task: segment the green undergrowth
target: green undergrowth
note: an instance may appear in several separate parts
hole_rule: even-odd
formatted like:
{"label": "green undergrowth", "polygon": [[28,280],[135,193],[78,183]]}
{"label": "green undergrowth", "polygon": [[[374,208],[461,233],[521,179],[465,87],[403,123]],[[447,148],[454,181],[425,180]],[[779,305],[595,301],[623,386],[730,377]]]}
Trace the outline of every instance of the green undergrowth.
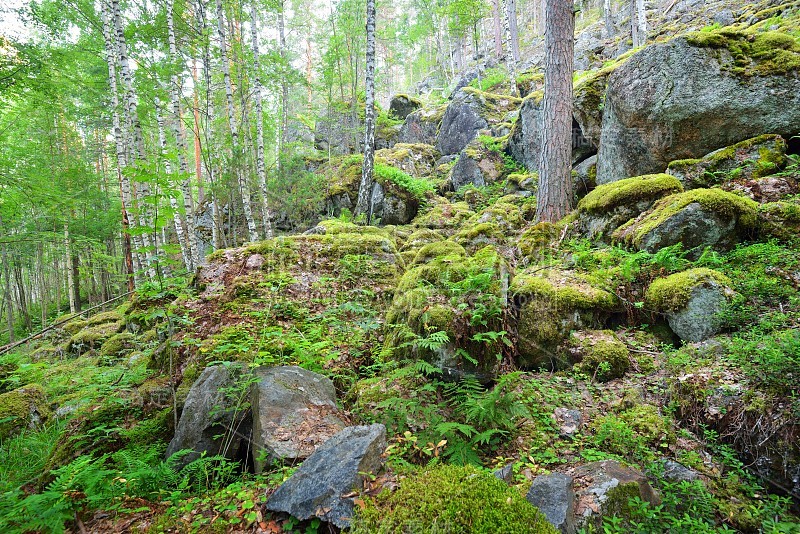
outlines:
{"label": "green undergrowth", "polygon": [[715,31],[690,33],[686,37],[689,44],[699,47],[727,50],[733,59],[732,71],[736,74],[744,76],[773,75],[782,75],[800,70],[800,43],[797,38],[785,33],[776,31],[757,32],[749,31],[740,31],[729,29],[721,29]]}

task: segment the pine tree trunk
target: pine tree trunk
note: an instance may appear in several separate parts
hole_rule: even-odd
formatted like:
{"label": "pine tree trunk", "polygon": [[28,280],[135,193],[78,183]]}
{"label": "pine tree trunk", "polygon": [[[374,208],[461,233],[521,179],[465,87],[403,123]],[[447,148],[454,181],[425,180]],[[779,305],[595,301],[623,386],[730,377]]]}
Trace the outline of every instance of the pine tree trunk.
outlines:
{"label": "pine tree trunk", "polygon": [[545,84],[542,105],[541,151],[540,158],[539,193],[537,199],[537,220],[544,222],[555,222],[566,216],[570,209],[572,197],[571,158],[572,138],[572,79],[573,75],[574,23],[573,0],[546,0],[545,13]]}
{"label": "pine tree trunk", "polygon": [[375,0],[367,0],[366,36],[367,40],[366,51],[366,95],[364,159],[356,209],[356,213],[366,213],[368,226],[372,221],[372,192],[374,181],[374,150],[375,116],[375,39],[376,16]]}
{"label": "pine tree trunk", "polygon": [[229,127],[231,132],[234,170],[242,199],[243,210],[248,228],[250,241],[258,241],[259,237],[252,210],[251,196],[246,178],[241,168],[241,159],[238,129],[236,124],[230,68],[226,41],[224,15],[221,0],[216,0],[218,32],[223,75],[225,86],[227,108]]}
{"label": "pine tree trunk", "polygon": [[258,180],[261,197],[261,208],[263,224],[266,238],[271,239],[273,235],[267,188],[267,176],[264,151],[264,139],[262,93],[260,73],[260,62],[257,32],[257,14],[255,1],[251,1],[251,32],[253,59],[255,106],[256,134],[256,157]]}
{"label": "pine tree trunk", "polygon": [[[180,189],[182,194],[184,211],[186,215],[186,232],[183,238],[188,246],[188,256],[189,262],[185,262],[188,271],[193,271],[201,262],[193,221],[194,207],[187,158],[186,160],[187,145],[182,124],[182,112],[180,102],[180,87],[177,73],[173,71],[171,78],[170,96],[171,100],[173,129],[176,141],[179,171],[183,178],[180,183]],[[174,0],[167,0],[167,15],[169,54],[175,70],[178,57],[174,27]]]}
{"label": "pine tree trunk", "polygon": [[117,83],[116,64],[116,48],[114,42],[114,34],[110,24],[105,1],[101,1],[101,15],[105,45],[106,59],[108,66],[108,76],[112,102],[112,122],[117,160],[117,176],[120,186],[123,248],[125,271],[129,292],[135,288],[135,272],[133,266],[131,239],[129,228],[128,208],[131,204],[131,192],[130,181],[124,174],[124,170],[127,164],[124,136],[119,110],[120,102]]}
{"label": "pine tree trunk", "polygon": [[[7,245],[3,245],[0,249],[2,252],[2,257],[3,269],[5,278],[4,295],[6,306],[6,314],[7,326],[9,334],[9,343],[13,343],[15,340],[14,324],[13,305],[13,301],[11,291],[11,279],[9,269]],[[2,227],[2,220],[0,217],[0,227]]]}
{"label": "pine tree trunk", "polygon": [[499,59],[503,57],[502,36],[503,31],[502,28],[501,9],[500,0],[492,0],[492,11],[494,35],[495,56]]}

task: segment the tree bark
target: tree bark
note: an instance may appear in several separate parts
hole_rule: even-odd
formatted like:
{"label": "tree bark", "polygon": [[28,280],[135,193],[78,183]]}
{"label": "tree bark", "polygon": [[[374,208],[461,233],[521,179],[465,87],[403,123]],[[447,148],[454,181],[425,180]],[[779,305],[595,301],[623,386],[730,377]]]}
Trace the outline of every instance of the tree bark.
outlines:
{"label": "tree bark", "polygon": [[[8,259],[7,245],[3,245],[0,249],[2,252],[2,257],[3,269],[5,278],[4,297],[6,304],[6,314],[7,326],[9,334],[9,343],[14,343],[15,339],[14,319],[13,310],[13,300],[11,290],[12,287],[11,282]],[[2,226],[2,220],[0,217],[0,226]]]}
{"label": "tree bark", "polygon": [[[279,44],[279,51],[283,73],[281,77],[281,115],[279,145],[279,154],[278,163],[280,166],[280,157],[284,154],[288,129],[288,111],[289,99],[288,76],[288,66],[287,49],[285,33],[285,0],[279,0],[278,5],[278,22]],[[254,49],[258,48],[255,41]]]}
{"label": "tree bark", "polygon": [[509,46],[515,64],[520,61],[521,57],[518,32],[517,17],[516,0],[506,0],[506,7],[505,14],[508,31]]}
{"label": "tree bark", "polygon": [[67,273],[67,290],[69,298],[70,313],[76,313],[78,309],[73,288],[75,284],[74,278],[74,274],[72,256],[72,250],[68,224],[65,222],[63,226],[64,230],[65,262]]}
{"label": "tree bark", "polygon": [[644,0],[631,0],[631,30],[633,47],[637,48],[645,44],[647,39],[647,24]]}
{"label": "tree bark", "polygon": [[[262,220],[266,238],[271,239],[273,234],[267,187],[267,176],[265,160],[262,93],[262,88],[260,74],[260,66],[259,47],[257,33],[257,14],[255,1],[251,0],[251,32],[253,59],[255,103],[256,137],[256,163],[261,199]],[[283,18],[280,14],[281,26]],[[285,109],[286,101],[282,103]],[[282,153],[282,151],[279,155],[279,160]]]}
{"label": "tree bark", "polygon": [[[174,27],[174,0],[167,0],[167,17],[169,52],[170,58],[173,63],[170,90],[172,113],[172,124],[177,146],[177,153],[180,176],[181,174],[180,186],[183,202],[183,206],[186,217],[185,234],[183,238],[188,248],[188,261],[185,266],[191,273],[201,262],[196,235],[193,222],[194,206],[188,164],[186,157],[187,145],[182,122],[182,111],[180,103],[180,88],[178,75],[175,71],[178,57]],[[176,217],[180,218],[179,212]]]}
{"label": "tree bark", "polygon": [[573,105],[572,90],[574,35],[574,13],[572,0],[546,0],[545,11],[545,83],[542,107],[541,151],[540,156],[539,193],[537,199],[537,220],[547,222],[555,222],[566,216],[570,209],[572,197],[571,161]]}
{"label": "tree bark", "polygon": [[516,80],[517,80],[517,72],[516,68],[518,59],[514,54],[515,42],[518,51],[518,37],[516,33],[516,11],[514,7],[515,0],[506,0],[504,12],[504,24],[508,42],[506,53],[506,62],[510,77],[512,96],[519,96]]}
{"label": "tree bark", "polygon": [[128,177],[123,173],[127,164],[125,143],[119,109],[120,105],[119,93],[117,83],[116,65],[117,57],[116,48],[114,44],[114,34],[110,24],[105,1],[101,1],[101,15],[105,45],[106,59],[108,66],[108,72],[109,84],[112,102],[112,122],[117,160],[117,176],[120,186],[123,250],[125,271],[129,292],[135,288],[135,273],[133,264],[128,208],[131,204],[131,189]]}
{"label": "tree bark", "polygon": [[356,209],[356,214],[365,212],[368,226],[372,221],[372,191],[374,183],[374,145],[375,123],[375,38],[376,16],[375,0],[367,0],[366,39],[367,43],[366,50],[366,94],[364,159]]}
{"label": "tree bark", "polygon": [[503,35],[500,0],[492,0],[492,14],[493,18],[494,40],[495,54],[498,59],[503,58],[502,33]]}
{"label": "tree bark", "polygon": [[612,4],[612,0],[603,0],[603,16],[606,34],[606,38],[613,38],[615,32],[613,20]]}
{"label": "tree bark", "polygon": [[245,218],[248,228],[250,241],[258,241],[259,237],[252,211],[251,197],[246,177],[241,169],[241,159],[238,128],[236,124],[230,68],[228,61],[228,53],[225,32],[225,19],[221,0],[216,0],[218,32],[223,75],[225,87],[228,120],[232,141],[233,162],[234,171],[240,191]]}

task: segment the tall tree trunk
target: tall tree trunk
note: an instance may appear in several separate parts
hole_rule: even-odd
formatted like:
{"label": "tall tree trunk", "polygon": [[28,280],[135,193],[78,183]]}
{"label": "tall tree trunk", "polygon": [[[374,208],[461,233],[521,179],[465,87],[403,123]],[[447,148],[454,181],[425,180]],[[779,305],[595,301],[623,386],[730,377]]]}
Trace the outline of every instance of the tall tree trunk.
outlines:
{"label": "tall tree trunk", "polygon": [[605,28],[606,38],[608,39],[613,38],[615,32],[613,19],[612,4],[612,0],[603,0],[603,16]]}
{"label": "tall tree trunk", "polygon": [[112,121],[117,159],[117,175],[120,186],[123,250],[125,271],[129,292],[135,288],[135,274],[133,263],[130,231],[129,226],[128,208],[131,204],[131,189],[128,177],[123,173],[127,163],[124,136],[119,110],[120,104],[116,71],[117,54],[114,42],[114,34],[110,24],[105,1],[101,1],[101,14],[110,89],[112,101]]}
{"label": "tall tree trunk", "polygon": [[519,96],[517,85],[517,63],[520,59],[514,54],[515,44],[516,42],[517,56],[519,47],[518,41],[518,37],[516,33],[516,17],[515,0],[505,0],[504,21],[506,35],[508,40],[508,44],[506,54],[506,62],[511,82],[511,87],[512,95]]}
{"label": "tall tree trunk", "polygon": [[[288,108],[289,102],[288,71],[288,64],[287,49],[285,33],[285,0],[278,0],[278,22],[279,44],[279,51],[281,59],[281,67],[284,72],[281,78],[281,115],[279,145],[279,156],[278,161],[280,166],[280,157],[284,154],[288,129]],[[254,42],[254,48],[256,47]]]}
{"label": "tall tree trunk", "polygon": [[631,0],[631,30],[633,47],[637,48],[645,44],[647,39],[647,24],[644,0]]}
{"label": "tall tree trunk", "polygon": [[69,298],[70,313],[76,313],[78,310],[78,306],[73,289],[75,285],[73,265],[73,255],[68,224],[65,222],[63,226],[64,230],[65,262],[67,273],[67,290]]}
{"label": "tall tree trunk", "polygon": [[[13,343],[15,340],[14,321],[13,308],[13,301],[11,291],[11,281],[8,258],[7,245],[3,244],[0,250],[2,253],[3,270],[5,279],[4,292],[4,297],[6,305],[6,314],[7,326],[9,334],[9,343]],[[0,218],[0,227],[2,227],[2,218]]]}
{"label": "tall tree trunk", "polygon": [[509,46],[515,63],[519,63],[521,58],[517,20],[517,15],[516,0],[506,0],[506,22],[508,26]]}
{"label": "tall tree trunk", "polygon": [[216,0],[218,31],[223,74],[225,86],[228,120],[231,133],[233,154],[233,166],[242,199],[243,209],[248,228],[250,241],[257,241],[259,237],[252,211],[252,206],[249,185],[241,168],[242,158],[240,151],[238,129],[236,123],[230,69],[225,32],[225,21],[221,0]]}
{"label": "tall tree trunk", "polygon": [[40,310],[41,326],[43,329],[46,325],[47,319],[47,309],[46,284],[44,262],[44,254],[43,245],[40,241],[37,245],[37,254],[36,258],[37,270],[36,276],[38,288],[39,296]]}
{"label": "tall tree trunk", "polygon": [[356,213],[366,213],[368,226],[372,221],[372,193],[374,181],[374,145],[375,123],[375,38],[376,16],[375,0],[367,0],[366,37],[366,94],[364,159],[356,209]]}
{"label": "tall tree trunk", "polygon": [[[186,157],[187,147],[182,121],[182,112],[180,102],[180,86],[177,72],[173,71],[171,78],[170,94],[172,111],[172,123],[177,146],[177,152],[179,171],[181,175],[180,188],[182,195],[184,211],[186,215],[186,232],[183,238],[188,246],[188,256],[189,262],[186,263],[187,270],[192,271],[201,263],[193,220],[194,207],[188,165]],[[177,69],[178,55],[174,27],[174,0],[167,0],[167,9],[168,41],[170,58],[173,63],[173,69]],[[183,237],[179,235],[179,240]]]}
{"label": "tall tree trunk", "polygon": [[[121,13],[118,0],[111,0],[112,16],[115,28],[118,59],[124,91],[125,110],[129,127],[130,140],[128,153],[133,154],[142,163],[146,160],[143,134],[140,121],[138,117],[138,107],[128,55]],[[142,183],[132,188],[132,197],[140,193],[139,204],[139,224],[147,228],[151,227],[147,207],[141,198],[149,196],[149,187]],[[140,264],[148,270],[148,274],[151,278],[155,278],[155,273],[149,259],[151,244],[148,232],[134,238],[138,245],[147,250],[140,257]],[[136,203],[133,197],[132,204]]]}
{"label": "tall tree trunk", "polygon": [[193,59],[192,64],[193,92],[193,112],[194,122],[193,127],[194,143],[195,169],[198,192],[198,204],[202,205],[205,198],[204,186],[202,175],[202,152],[200,132],[200,118],[198,88],[198,78],[196,60]]}
{"label": "tall tree trunk", "polygon": [[498,59],[503,58],[502,34],[503,30],[502,29],[501,0],[492,0],[492,14],[493,18],[494,40],[495,54]]}
{"label": "tall tree trunk", "polygon": [[542,107],[541,152],[540,156],[539,193],[537,199],[537,220],[547,222],[555,222],[565,217],[570,209],[572,197],[571,159],[572,137],[572,90],[574,39],[574,13],[572,0],[546,0],[545,13],[545,83]]}
{"label": "tall tree trunk", "polygon": [[[184,230],[186,227],[182,219],[177,200],[171,191],[169,195],[169,200],[173,213],[173,221],[182,256],[186,270],[190,272],[193,270],[193,262],[186,235]],[[159,143],[162,158],[164,158],[165,172],[172,182],[172,170],[171,165],[166,156],[167,142],[165,131],[164,119],[160,100],[156,97],[155,102],[158,131]]]}
{"label": "tall tree trunk", "polygon": [[[255,1],[251,1],[251,31],[253,60],[255,104],[256,138],[256,157],[258,180],[261,197],[261,208],[265,237],[270,240],[273,235],[267,188],[267,176],[264,151],[264,138],[262,96],[262,88],[260,74],[260,66],[259,47],[257,33],[257,14]],[[279,155],[279,162],[282,155],[282,151]],[[279,18],[282,22],[282,13]],[[286,106],[286,100],[282,104]]]}

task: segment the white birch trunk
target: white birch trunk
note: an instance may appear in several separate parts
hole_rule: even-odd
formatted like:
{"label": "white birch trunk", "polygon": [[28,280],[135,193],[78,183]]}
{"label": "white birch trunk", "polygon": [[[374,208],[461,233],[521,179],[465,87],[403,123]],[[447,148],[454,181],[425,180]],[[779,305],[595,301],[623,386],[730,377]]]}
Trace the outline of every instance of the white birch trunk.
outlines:
{"label": "white birch trunk", "polygon": [[256,156],[258,180],[261,197],[261,208],[265,237],[270,240],[273,236],[267,188],[267,178],[264,149],[262,90],[260,74],[260,65],[259,48],[257,34],[257,14],[255,2],[251,0],[251,29],[253,60],[255,101],[256,129]]}
{"label": "white birch trunk", "polygon": [[228,58],[223,8],[221,0],[216,0],[218,32],[224,82],[225,86],[228,120],[231,133],[233,154],[233,166],[242,199],[243,209],[248,228],[250,241],[258,241],[259,237],[252,211],[252,206],[249,185],[240,167],[239,138],[235,117],[230,69]]}
{"label": "white birch trunk", "polygon": [[[517,59],[514,54],[514,41],[517,40],[517,49],[518,47],[518,40],[516,35],[512,31],[512,17],[515,21],[516,16],[514,4],[514,0],[505,0],[504,19],[505,32],[507,37],[508,43],[506,49],[506,62],[510,78],[512,95],[517,96],[519,93],[517,87]],[[514,23],[514,27],[517,25]]]}
{"label": "white birch trunk", "polygon": [[73,289],[74,285],[74,271],[72,267],[72,250],[68,224],[65,222],[63,226],[64,230],[65,262],[67,269],[67,280],[69,300],[70,309],[70,313],[76,313],[77,309],[77,305]]}
{"label": "white birch trunk", "polygon": [[375,0],[367,0],[366,37],[367,42],[366,49],[366,93],[364,158],[356,208],[356,214],[365,213],[367,217],[367,225],[372,223],[372,193],[374,181],[374,149],[375,115],[375,37],[376,17]]}

